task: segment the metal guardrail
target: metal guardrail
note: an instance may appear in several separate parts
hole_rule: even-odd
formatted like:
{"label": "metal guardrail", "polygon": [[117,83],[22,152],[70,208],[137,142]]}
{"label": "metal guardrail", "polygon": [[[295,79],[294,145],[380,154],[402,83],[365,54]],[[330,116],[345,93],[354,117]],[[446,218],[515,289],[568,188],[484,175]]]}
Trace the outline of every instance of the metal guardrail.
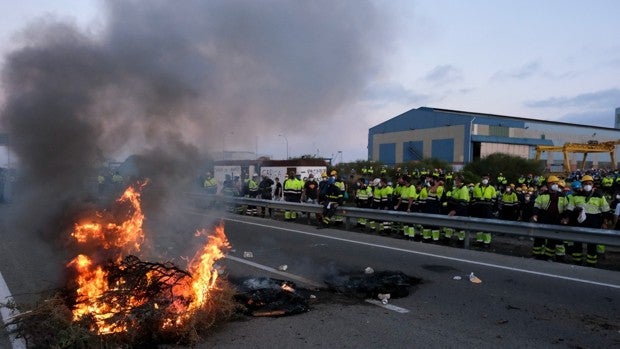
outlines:
{"label": "metal guardrail", "polygon": [[[353,218],[366,218],[370,220],[398,222],[431,226],[447,227],[470,232],[481,231],[527,237],[535,237],[555,239],[563,241],[570,241],[592,243],[613,246],[620,246],[620,231],[545,224],[503,220],[416,213],[409,213],[397,211],[366,209],[346,206],[342,206],[337,209],[336,214],[345,218],[345,228],[350,229]],[[236,197],[230,197],[217,195],[195,194],[205,204],[225,204],[248,205],[283,210],[290,210],[307,213],[322,213],[323,207],[319,205]],[[466,246],[470,245],[466,240]]]}

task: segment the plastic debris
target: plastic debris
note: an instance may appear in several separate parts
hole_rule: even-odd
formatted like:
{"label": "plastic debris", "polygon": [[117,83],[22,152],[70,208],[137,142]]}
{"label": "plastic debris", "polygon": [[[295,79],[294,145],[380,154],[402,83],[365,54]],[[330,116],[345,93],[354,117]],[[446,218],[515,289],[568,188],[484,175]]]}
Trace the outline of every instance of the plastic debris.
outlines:
{"label": "plastic debris", "polygon": [[388,292],[388,294],[384,294],[380,293],[378,295],[378,299],[381,300],[382,304],[388,304],[388,300],[389,300],[391,296]]}
{"label": "plastic debris", "polygon": [[372,274],[374,273],[374,269],[370,267],[366,267],[364,271],[365,271],[365,274]]}
{"label": "plastic debris", "polygon": [[243,253],[243,257],[246,258],[253,258],[253,252],[246,251]]}
{"label": "plastic debris", "polygon": [[458,276],[454,276],[453,279],[454,280],[461,280],[462,278],[463,277],[456,275]]}
{"label": "plastic debris", "polygon": [[317,298],[316,295],[312,294],[310,295],[310,299],[316,299]]}
{"label": "plastic debris", "polygon": [[287,265],[280,265],[278,268],[278,270],[282,271],[286,271],[288,267]]}
{"label": "plastic debris", "polygon": [[473,271],[469,276],[469,279],[472,283],[476,283],[477,284],[482,282],[481,279],[480,279],[474,275]]}

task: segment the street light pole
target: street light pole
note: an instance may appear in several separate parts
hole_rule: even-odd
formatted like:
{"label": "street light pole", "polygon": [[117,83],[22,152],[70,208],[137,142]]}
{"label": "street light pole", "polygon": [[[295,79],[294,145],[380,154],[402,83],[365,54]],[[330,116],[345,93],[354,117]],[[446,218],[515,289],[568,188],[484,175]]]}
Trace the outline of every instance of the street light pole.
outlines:
{"label": "street light pole", "polygon": [[473,161],[473,146],[471,138],[472,140],[473,127],[473,123],[476,118],[477,117],[473,117],[470,121],[469,126],[469,132],[468,151],[468,159],[464,159],[464,163],[468,163],[472,161]]}
{"label": "street light pole", "polygon": [[289,157],[289,149],[288,140],[285,134],[281,134],[277,135],[280,136],[284,138],[286,143],[286,158],[288,161]]}

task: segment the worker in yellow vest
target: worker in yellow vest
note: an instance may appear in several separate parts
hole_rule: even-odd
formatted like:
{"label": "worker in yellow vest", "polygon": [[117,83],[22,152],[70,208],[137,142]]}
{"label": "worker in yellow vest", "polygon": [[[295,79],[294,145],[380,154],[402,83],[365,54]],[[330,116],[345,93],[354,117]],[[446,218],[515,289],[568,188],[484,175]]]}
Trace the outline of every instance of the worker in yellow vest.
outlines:
{"label": "worker in yellow vest", "polygon": [[[372,189],[367,184],[365,178],[359,178],[356,183],[355,200],[357,208],[366,208],[364,209],[370,208],[370,201],[372,197]],[[357,218],[357,225],[363,229],[365,229],[367,225],[367,219],[362,217]]]}
{"label": "worker in yellow vest", "polygon": [[[297,178],[295,172],[291,171],[288,176],[283,185],[283,192],[284,200],[288,202],[301,202],[301,198],[303,187],[303,181]],[[284,220],[294,220],[298,217],[296,211],[292,210],[286,210],[284,216]]]}
{"label": "worker in yellow vest", "polygon": [[216,194],[217,190],[217,181],[212,175],[210,172],[207,172],[205,176],[205,180],[203,184],[204,189],[207,194]]}
{"label": "worker in yellow vest", "polygon": [[[530,219],[533,222],[537,222],[545,224],[568,224],[568,214],[567,209],[569,200],[559,186],[560,179],[556,176],[552,175],[547,178],[546,183],[542,188],[535,200],[533,214]],[[533,258],[550,260],[554,258],[559,261],[563,260],[565,253],[565,247],[561,240],[547,239],[536,237],[534,241],[532,249]]]}
{"label": "worker in yellow vest", "polygon": [[[473,200],[470,213],[472,217],[482,218],[486,218],[488,219],[493,218],[493,211],[496,199],[496,189],[490,183],[490,175],[483,175],[481,182],[476,185],[473,190]],[[482,243],[484,247],[489,247],[492,239],[491,233],[479,231],[476,234],[476,243]]]}
{"label": "worker in yellow vest", "polygon": [[[468,211],[470,200],[470,192],[469,188],[465,184],[464,178],[461,174],[454,176],[454,186],[448,199],[448,216],[460,216],[464,217],[468,216]],[[460,230],[457,232],[457,236],[459,243],[463,244],[466,236],[466,230]],[[447,235],[446,238],[450,238]]]}
{"label": "worker in yellow vest", "polygon": [[[402,175],[399,180],[401,189],[399,191],[399,196],[394,207],[396,210],[410,213],[414,209],[413,205],[418,196],[416,188],[411,182],[410,176],[406,175]],[[409,223],[404,223],[402,227],[402,231],[405,236],[409,239],[415,238],[415,229],[413,225]]]}
{"label": "worker in yellow vest", "polygon": [[[594,181],[592,176],[588,175],[584,175],[581,180],[582,188],[580,192],[573,194],[570,198],[567,208],[568,211],[572,212],[572,218],[573,225],[580,227],[597,228],[607,229],[606,218],[611,217],[610,206],[601,191],[594,188]],[[597,244],[587,243],[586,265],[594,267],[598,263]],[[573,249],[571,255],[574,263],[579,264],[582,262],[582,242],[574,242]]]}
{"label": "worker in yellow vest", "polygon": [[506,187],[501,195],[500,202],[500,219],[514,221],[518,220],[519,206],[519,200],[517,194],[514,189],[515,185],[511,183],[510,185]]}

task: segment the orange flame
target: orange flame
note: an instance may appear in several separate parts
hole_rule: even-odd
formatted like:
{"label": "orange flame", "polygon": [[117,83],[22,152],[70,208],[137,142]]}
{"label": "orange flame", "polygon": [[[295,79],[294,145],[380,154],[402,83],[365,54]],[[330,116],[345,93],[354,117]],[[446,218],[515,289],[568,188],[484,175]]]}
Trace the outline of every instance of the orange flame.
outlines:
{"label": "orange flame", "polygon": [[[140,198],[140,192],[149,181],[145,181],[136,188],[129,186],[117,201],[119,203],[130,203],[132,210],[130,217],[126,220],[119,224],[112,222],[94,222],[79,224],[75,224],[74,231],[70,234],[80,243],[96,243],[106,250],[113,248],[120,249],[124,254],[140,251],[141,245],[144,240],[144,234],[142,227],[144,216],[141,209]],[[102,213],[96,213],[95,220],[102,220],[104,216]],[[119,254],[119,258],[122,258],[123,254]]]}
{"label": "orange flame", "polygon": [[223,248],[229,248],[229,243],[224,233],[224,228],[222,224],[215,228],[214,234],[208,235],[204,229],[196,233],[197,236],[207,236],[209,242],[198,252],[190,263],[188,268],[192,276],[191,288],[186,288],[179,290],[181,295],[192,298],[193,300],[188,309],[190,311],[197,309],[204,305],[208,297],[209,291],[214,288],[219,273],[213,267],[216,260],[224,257]]}
{"label": "orange flame", "polygon": [[[112,297],[103,297],[110,291],[129,288],[123,279],[119,277],[112,283],[106,270],[86,255],[80,254],[67,265],[74,268],[78,274],[75,281],[77,285],[76,296],[76,305],[73,311],[73,318],[75,322],[89,315],[95,322],[95,330],[99,335],[122,332],[128,330],[123,323],[113,321],[113,317],[130,312],[126,307],[139,307],[149,300],[138,294],[122,306]],[[218,273],[214,268],[215,261],[225,256],[222,249],[229,248],[229,243],[225,235],[222,223],[214,229],[213,234],[209,235],[204,229],[196,233],[197,236],[207,236],[207,242],[187,266],[192,280],[164,279],[164,283],[171,285],[172,293],[167,312],[171,316],[163,322],[163,327],[168,328],[184,324],[195,312],[205,306],[209,299],[209,293],[216,288]],[[142,183],[138,188],[129,187],[116,202],[130,202],[133,211],[129,218],[120,224],[108,222],[93,222],[76,225],[71,235],[80,243],[98,243],[103,249],[117,250],[116,262],[121,262],[124,253],[140,250],[140,246],[144,239],[142,225],[144,218],[140,203],[140,191],[146,183]],[[145,276],[150,284],[152,275],[149,273]],[[155,303],[154,308],[158,309],[163,305]],[[103,215],[97,214],[100,221]]]}
{"label": "orange flame", "polygon": [[100,334],[107,334],[125,331],[122,326],[108,325],[105,320],[111,317],[121,310],[116,309],[114,304],[99,301],[103,294],[109,290],[109,286],[107,280],[107,273],[103,270],[101,266],[94,266],[91,260],[87,256],[81,255],[77,255],[68,265],[75,267],[79,274],[76,281],[79,286],[77,290],[76,308],[73,311],[73,320],[76,321],[86,315],[92,315],[97,325],[97,332]]}

